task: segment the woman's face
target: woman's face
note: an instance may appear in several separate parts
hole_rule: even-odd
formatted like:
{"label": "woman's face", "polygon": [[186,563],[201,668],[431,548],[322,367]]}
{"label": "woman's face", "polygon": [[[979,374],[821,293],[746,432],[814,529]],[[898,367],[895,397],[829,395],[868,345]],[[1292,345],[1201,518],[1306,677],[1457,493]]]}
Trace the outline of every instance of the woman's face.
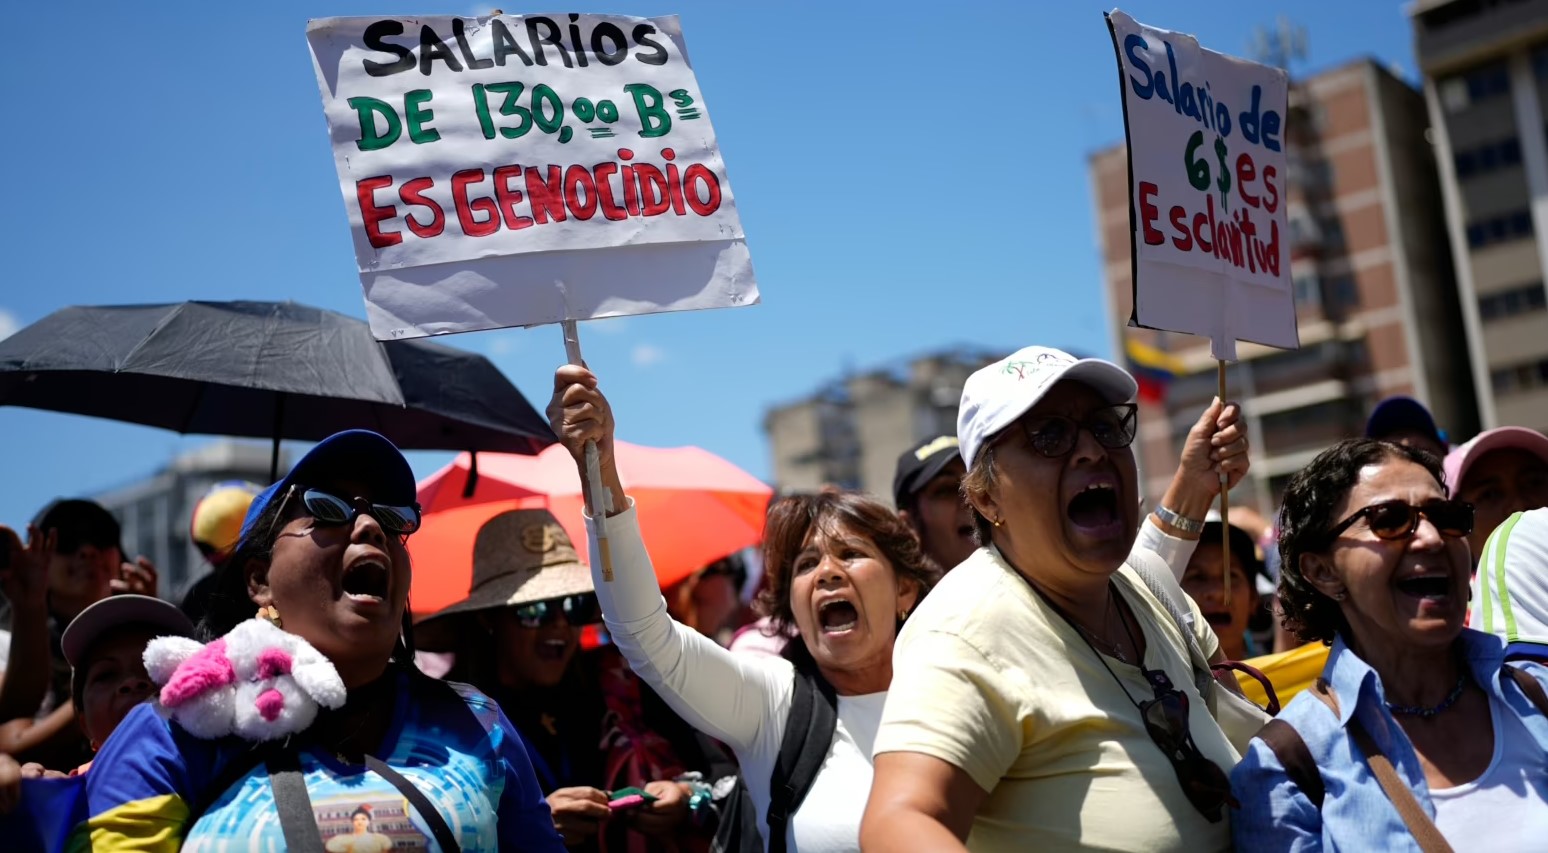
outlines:
{"label": "woman's face", "polygon": [[1062,457],[1048,458],[1033,448],[1027,437],[1027,429],[1040,429],[1051,416],[1064,416],[1084,425],[1096,411],[1110,406],[1095,390],[1080,382],[1060,381],[1016,423],[1007,428],[995,440],[995,484],[979,508],[987,518],[1004,522],[996,531],[1015,551],[1041,552],[1083,572],[1109,575],[1126,560],[1138,529],[1139,515],[1136,466],[1130,447],[1111,449],[1102,446],[1083,425],[1078,431],[1074,447]]}
{"label": "woman's face", "polygon": [[[1404,648],[1448,646],[1462,630],[1467,610],[1471,560],[1466,539],[1443,537],[1428,518],[1422,518],[1410,537],[1384,541],[1373,534],[1364,518],[1352,524],[1332,545],[1326,561],[1313,554],[1302,559],[1316,561],[1307,577],[1325,594],[1348,593],[1341,606],[1358,649],[1384,645]],[[1338,505],[1334,516],[1340,523],[1363,508],[1380,502],[1398,500],[1415,505],[1446,496],[1440,486],[1424,467],[1406,460],[1390,459],[1362,468],[1355,484]]]}
{"label": "woman's face", "polygon": [[483,618],[494,637],[500,683],[513,690],[555,687],[560,683],[579,646],[581,628],[570,624],[560,608],[556,607],[551,620],[534,627],[523,626],[518,619],[515,607],[504,607],[490,612]]}
{"label": "woman's face", "polygon": [[369,816],[358,813],[354,815],[352,820],[353,824],[354,832],[358,834],[363,834],[369,831],[371,821]]}
{"label": "woman's face", "polygon": [[1222,566],[1223,556],[1217,539],[1205,537],[1194,551],[1181,581],[1182,588],[1192,597],[1218,637],[1223,652],[1230,660],[1242,660],[1246,655],[1245,635],[1249,620],[1259,605],[1259,596],[1240,559],[1233,553],[1230,563],[1232,593],[1228,604],[1224,597]]}
{"label": "woman's face", "polygon": [[1474,504],[1476,513],[1474,530],[1469,539],[1472,554],[1476,557],[1481,555],[1488,538],[1512,513],[1548,506],[1548,462],[1528,451],[1516,449],[1501,449],[1485,454],[1470,466],[1466,477],[1457,490],[1457,497]]}
{"label": "woman's face", "polygon": [[114,630],[98,639],[92,646],[83,663],[86,668],[81,699],[81,722],[94,749],[100,747],[133,708],[155,694],[155,686],[149,678],[142,659],[146,646],[156,635],[156,630],[142,625],[132,624]]}
{"label": "woman's face", "polygon": [[823,668],[849,672],[889,666],[899,611],[912,609],[919,595],[915,584],[900,580],[878,546],[867,536],[841,522],[821,518],[813,524],[803,548],[794,558],[790,588],[790,604],[797,628],[817,663]]}
{"label": "woman's face", "polygon": [[[386,533],[371,513],[361,512],[352,523],[338,526],[321,525],[308,515],[298,493],[290,496],[267,570],[253,577],[252,598],[259,607],[272,604],[278,611],[285,630],[306,640],[334,663],[349,688],[372,681],[385,668],[400,633],[411,582],[410,558],[399,536]],[[342,498],[389,503],[359,484],[345,481],[312,486]]]}

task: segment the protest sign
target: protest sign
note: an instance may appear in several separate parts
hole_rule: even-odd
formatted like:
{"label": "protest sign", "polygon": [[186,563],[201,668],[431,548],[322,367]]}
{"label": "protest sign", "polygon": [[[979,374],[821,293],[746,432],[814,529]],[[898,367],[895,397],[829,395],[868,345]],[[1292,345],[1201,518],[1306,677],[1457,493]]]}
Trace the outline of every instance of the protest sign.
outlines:
{"label": "protest sign", "polygon": [[1291,277],[1285,186],[1288,79],[1285,71],[1203,49],[1192,36],[1144,26],[1116,9],[1107,16],[1119,67],[1128,147],[1134,308],[1130,325],[1211,337],[1216,359],[1234,360],[1237,339],[1284,348],[1299,347]]}
{"label": "protest sign", "polygon": [[642,313],[751,305],[760,298],[731,188],[676,19],[569,13],[525,16],[324,19],[310,22],[307,30],[374,335],[386,339]]}

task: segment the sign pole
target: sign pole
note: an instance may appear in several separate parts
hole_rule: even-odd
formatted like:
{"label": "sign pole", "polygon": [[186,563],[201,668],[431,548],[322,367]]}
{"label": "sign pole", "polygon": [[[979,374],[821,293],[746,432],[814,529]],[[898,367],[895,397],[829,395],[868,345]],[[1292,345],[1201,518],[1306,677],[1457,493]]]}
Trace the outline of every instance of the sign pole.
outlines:
{"label": "sign pole", "polygon": [[[604,582],[612,582],[613,574],[607,528],[607,514],[613,510],[612,497],[602,481],[599,452],[594,441],[588,441],[585,448],[586,482],[588,486],[589,498],[587,510],[593,521],[593,528],[596,532],[598,553],[593,558],[600,561]],[[572,365],[584,365],[581,353],[576,320],[566,320],[561,323],[568,361]]]}
{"label": "sign pole", "polygon": [[[1229,606],[1231,599],[1231,560],[1229,526],[1229,476],[1223,469],[1219,474],[1221,487],[1220,494],[1220,513],[1221,517],[1223,594],[1224,602]],[[1217,393],[1223,405],[1227,399],[1226,392],[1226,363],[1224,359],[1217,359]]]}

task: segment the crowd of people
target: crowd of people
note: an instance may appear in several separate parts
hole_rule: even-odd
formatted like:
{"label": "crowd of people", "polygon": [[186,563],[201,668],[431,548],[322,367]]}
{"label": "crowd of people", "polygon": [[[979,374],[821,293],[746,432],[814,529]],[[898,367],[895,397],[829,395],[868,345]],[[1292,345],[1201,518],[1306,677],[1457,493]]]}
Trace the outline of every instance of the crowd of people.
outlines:
{"label": "crowd of people", "polygon": [[[412,565],[406,544],[424,522],[410,465],[380,434],[353,429],[320,442],[274,485],[220,484],[198,505],[190,530],[212,569],[175,605],[159,598],[156,567],[124,553],[114,516],[92,501],[67,498],[44,508],[24,535],[1,527],[0,830],[11,849],[177,850],[890,851],[941,850],[1527,850],[1548,836],[1548,437],[1520,426],[1490,430],[1453,449],[1424,406],[1406,397],[1381,402],[1364,432],[1324,451],[1289,481],[1276,517],[1211,506],[1249,472],[1250,448],[1239,406],[1218,399],[1198,414],[1161,500],[1144,503],[1134,452],[1137,383],[1120,366],[1034,345],[979,369],[964,386],[956,435],[929,436],[899,457],[891,499],[833,488],[777,496],[769,505],[759,561],[731,555],[664,589],[613,454],[616,425],[599,377],[581,365],[558,369],[548,413],[553,432],[574,457],[589,506],[607,506],[605,546],[588,515],[590,566],[548,510],[497,512],[468,544],[474,569],[465,599],[417,620],[408,602],[413,572],[436,571],[431,557]],[[1315,656],[1316,677],[1294,684],[1277,676],[1285,656]],[[603,495],[586,478],[586,446],[594,445]]]}

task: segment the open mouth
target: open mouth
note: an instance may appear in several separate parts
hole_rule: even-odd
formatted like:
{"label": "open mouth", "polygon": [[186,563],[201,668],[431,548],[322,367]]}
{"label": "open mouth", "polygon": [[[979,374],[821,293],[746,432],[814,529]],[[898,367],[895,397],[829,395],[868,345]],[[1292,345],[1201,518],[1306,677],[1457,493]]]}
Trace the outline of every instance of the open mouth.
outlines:
{"label": "open mouth", "polygon": [[548,639],[538,642],[535,651],[536,657],[540,660],[551,662],[557,662],[564,659],[568,645],[564,640],[556,639]]}
{"label": "open mouth", "polygon": [[382,603],[388,597],[389,574],[386,566],[374,560],[362,560],[346,568],[342,581],[343,592],[352,600],[364,603]]}
{"label": "open mouth", "polygon": [[845,633],[856,627],[858,620],[858,611],[851,602],[840,599],[836,599],[827,602],[819,607],[818,615],[819,625],[824,633],[832,634]]}
{"label": "open mouth", "polygon": [[1227,627],[1231,625],[1233,621],[1233,615],[1226,611],[1211,611],[1203,614],[1205,618],[1212,626],[1219,627]]}
{"label": "open mouth", "polygon": [[1073,497],[1067,507],[1067,516],[1078,528],[1093,530],[1104,528],[1119,522],[1118,500],[1116,490],[1109,483],[1092,483]]}
{"label": "open mouth", "polygon": [[1409,578],[1397,582],[1396,587],[1405,594],[1415,598],[1426,599],[1442,599],[1448,597],[1452,591],[1452,579],[1446,576],[1426,576]]}

